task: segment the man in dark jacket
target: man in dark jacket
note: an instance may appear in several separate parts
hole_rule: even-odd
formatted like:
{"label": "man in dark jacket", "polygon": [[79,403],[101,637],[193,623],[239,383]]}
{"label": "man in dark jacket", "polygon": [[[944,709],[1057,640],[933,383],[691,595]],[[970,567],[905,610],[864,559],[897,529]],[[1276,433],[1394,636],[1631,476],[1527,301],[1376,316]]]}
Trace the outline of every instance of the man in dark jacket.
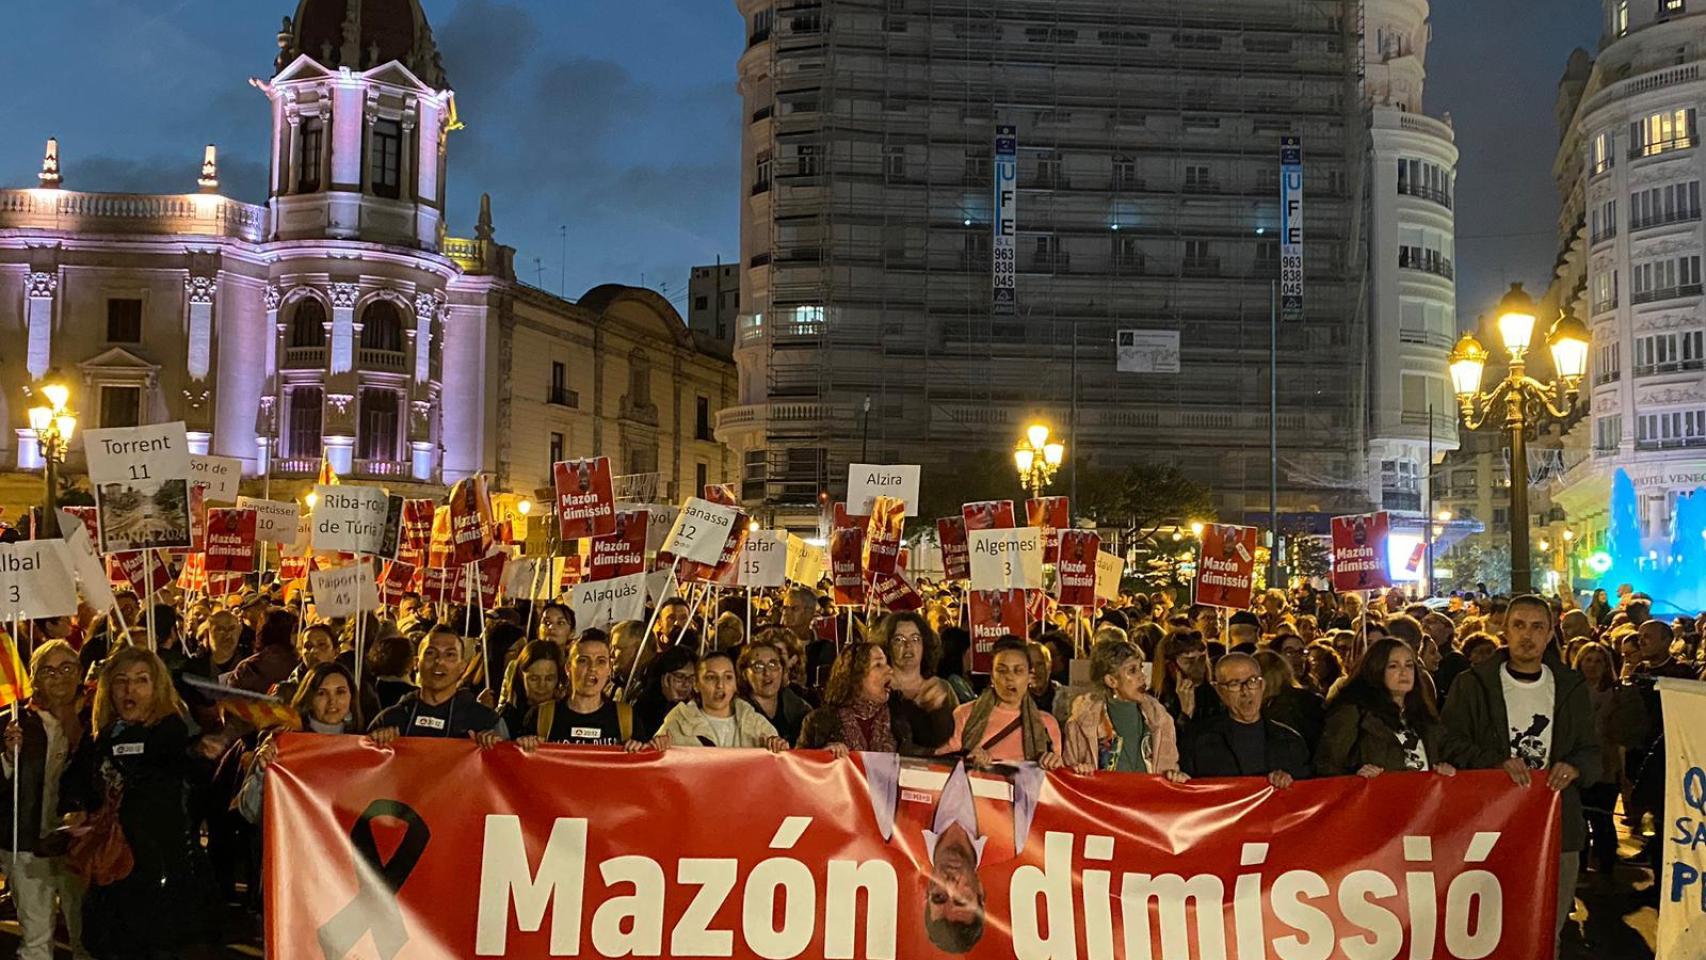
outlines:
{"label": "man in dark jacket", "polygon": [[1265,776],[1276,789],[1288,788],[1295,779],[1307,778],[1311,772],[1310,752],[1301,735],[1291,728],[1262,716],[1263,678],[1258,662],[1248,654],[1228,653],[1215,665],[1213,685],[1227,711],[1186,725],[1181,751],[1181,766],[1191,777]]}
{"label": "man in dark jacket", "polygon": [[1534,773],[1544,771],[1548,787],[1562,794],[1562,851],[1559,874],[1557,930],[1560,935],[1571,911],[1585,829],[1579,788],[1594,783],[1601,768],[1600,749],[1586,683],[1579,674],[1563,665],[1552,642],[1554,613],[1544,599],[1529,594],[1510,600],[1502,630],[1506,648],[1488,661],[1461,674],[1453,684],[1443,712],[1445,731],[1441,746],[1444,760],[1462,769],[1504,769],[1516,785],[1527,788]]}

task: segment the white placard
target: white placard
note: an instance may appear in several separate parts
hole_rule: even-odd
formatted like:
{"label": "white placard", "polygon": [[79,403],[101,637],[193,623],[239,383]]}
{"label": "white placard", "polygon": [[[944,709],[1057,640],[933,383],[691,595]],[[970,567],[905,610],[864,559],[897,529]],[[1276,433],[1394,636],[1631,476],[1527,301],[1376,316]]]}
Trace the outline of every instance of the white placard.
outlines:
{"label": "white placard", "polygon": [[380,609],[380,597],[372,562],[364,560],[358,563],[338,568],[313,570],[309,576],[316,613],[326,617],[347,617]]}
{"label": "white placard", "polygon": [[668,568],[642,574],[645,578],[647,597],[651,603],[657,604],[680,594],[672,577],[672,571]]}
{"label": "white placard", "polygon": [[[538,558],[511,558],[505,566],[503,581],[503,591],[511,599],[527,598],[532,599],[532,594],[538,585],[535,577],[549,577],[553,558],[542,557]],[[547,589],[555,591],[555,583],[545,585]],[[547,569],[541,570],[542,565]]]}
{"label": "white placard", "polygon": [[127,428],[91,429],[83,433],[89,477],[92,485],[146,483],[155,484],[176,479],[188,480],[191,472],[184,423],[176,422]]}
{"label": "white placard", "polygon": [[591,628],[607,629],[611,624],[627,620],[644,620],[647,588],[647,574],[641,573],[601,581],[580,583],[572,586],[571,603],[577,629],[584,630]]}
{"label": "white placard", "polygon": [[720,562],[725,547],[740,513],[737,508],[721,505],[699,498],[689,498],[684,504],[661,548],[679,559],[714,565]]}
{"label": "white placard", "polygon": [[1108,601],[1116,600],[1119,594],[1121,582],[1124,574],[1125,562],[1120,556],[1104,551],[1099,551],[1096,560],[1095,595],[1100,599]]}
{"label": "white placard", "polygon": [[[0,619],[35,619],[76,615],[77,597],[72,578],[66,575],[72,560],[66,555],[64,540],[53,539],[21,541],[0,545]],[[28,656],[28,649],[19,649],[20,656]],[[86,533],[78,523],[79,532]]]}
{"label": "white placard", "polygon": [[904,500],[906,516],[918,516],[921,467],[917,465],[887,465],[851,464],[849,468],[847,511],[854,515],[868,515],[873,511],[872,503],[878,495]]}
{"label": "white placard", "polygon": [[1149,373],[1176,374],[1180,372],[1180,333],[1176,330],[1155,330],[1121,329],[1117,331],[1116,370],[1121,373]]}
{"label": "white placard", "polygon": [[315,491],[317,499],[313,509],[312,540],[313,548],[318,551],[337,551],[367,554],[382,553],[389,502],[388,494],[382,488],[350,485],[317,485]]}
{"label": "white placard", "polygon": [[239,495],[242,463],[239,459],[228,457],[190,454],[189,461],[191,483],[205,485],[204,497],[207,503],[222,504],[233,504]]}
{"label": "white placard", "polygon": [[785,569],[785,577],[787,581],[815,588],[822,578],[827,567],[824,548],[807,543],[803,538],[790,534],[788,538],[788,550]]}
{"label": "white placard", "polygon": [[296,541],[300,512],[298,505],[295,501],[277,501],[239,496],[236,505],[239,509],[250,509],[256,512],[256,541],[289,546]]}
{"label": "white placard", "polygon": [[1042,530],[1036,526],[1004,529],[969,531],[968,539],[971,589],[982,590],[1038,589],[1043,586],[1043,545]]}
{"label": "white placard", "polygon": [[1701,910],[1701,891],[1706,882],[1706,844],[1696,839],[1706,827],[1706,683],[1682,679],[1660,678],[1656,684],[1661,699],[1665,741],[1664,800],[1673,825],[1662,831],[1662,869],[1659,875],[1669,881],[1658,885],[1663,892],[1659,898],[1656,957],[1679,958],[1699,957],[1701,944],[1706,942],[1706,910]]}
{"label": "white placard", "polygon": [[63,554],[68,574],[79,582],[84,601],[99,613],[104,614],[112,608],[115,598],[102,563],[86,527],[80,520],[64,510],[58,510],[58,517],[65,546]]}
{"label": "white placard", "polygon": [[789,534],[780,530],[757,530],[749,533],[739,560],[736,582],[738,586],[757,589],[783,586],[789,550]]}

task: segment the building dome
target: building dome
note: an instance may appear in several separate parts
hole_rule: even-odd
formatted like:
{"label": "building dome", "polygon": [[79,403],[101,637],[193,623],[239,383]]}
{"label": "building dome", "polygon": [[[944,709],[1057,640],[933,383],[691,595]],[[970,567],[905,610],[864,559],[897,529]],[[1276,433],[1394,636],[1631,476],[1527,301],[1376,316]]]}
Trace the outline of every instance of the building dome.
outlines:
{"label": "building dome", "polygon": [[418,0],[299,0],[295,18],[287,20],[279,38],[281,50],[275,69],[281,69],[297,56],[305,54],[328,67],[346,66],[354,70],[366,70],[396,59],[428,85],[441,89],[448,86],[428,22]]}

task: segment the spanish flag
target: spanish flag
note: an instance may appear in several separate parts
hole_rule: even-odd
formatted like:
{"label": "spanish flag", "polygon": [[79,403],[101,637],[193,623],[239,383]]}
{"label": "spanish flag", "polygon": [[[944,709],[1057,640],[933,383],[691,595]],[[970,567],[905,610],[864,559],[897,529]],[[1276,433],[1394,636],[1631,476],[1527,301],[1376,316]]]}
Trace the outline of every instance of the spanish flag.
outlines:
{"label": "spanish flag", "polygon": [[9,633],[0,633],[0,708],[23,702],[32,695],[28,673],[22,661],[14,639]]}

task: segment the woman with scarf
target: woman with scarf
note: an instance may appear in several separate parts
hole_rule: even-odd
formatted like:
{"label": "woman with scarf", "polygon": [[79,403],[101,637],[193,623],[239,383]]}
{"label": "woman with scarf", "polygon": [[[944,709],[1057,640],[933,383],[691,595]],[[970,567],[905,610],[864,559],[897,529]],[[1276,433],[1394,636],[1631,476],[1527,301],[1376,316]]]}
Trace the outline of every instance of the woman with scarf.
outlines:
{"label": "woman with scarf", "polygon": [[1033,761],[1048,771],[1062,766],[1062,736],[1056,719],[1040,710],[1029,695],[1031,664],[1026,641],[1008,634],[993,644],[990,686],[975,700],[959,707],[954,711],[955,732],[938,754],[964,753],[970,766],[987,767],[996,762]]}
{"label": "woman with scarf", "polygon": [[801,730],[797,749],[827,749],[840,758],[855,750],[921,756],[933,752],[916,744],[904,707],[909,703],[891,688],[893,671],[882,644],[863,642],[849,645],[836,657],[825,690],[824,705],[807,716]]}
{"label": "woman with scarf", "polygon": [[359,734],[365,730],[360,707],[352,693],[355,686],[353,677],[343,664],[328,660],[311,667],[296,690],[290,706],[300,721],[300,729],[277,728],[254,750],[247,774],[237,797],[237,810],[249,823],[260,824],[265,772],[277,755],[277,735],[289,731],[324,735]]}

